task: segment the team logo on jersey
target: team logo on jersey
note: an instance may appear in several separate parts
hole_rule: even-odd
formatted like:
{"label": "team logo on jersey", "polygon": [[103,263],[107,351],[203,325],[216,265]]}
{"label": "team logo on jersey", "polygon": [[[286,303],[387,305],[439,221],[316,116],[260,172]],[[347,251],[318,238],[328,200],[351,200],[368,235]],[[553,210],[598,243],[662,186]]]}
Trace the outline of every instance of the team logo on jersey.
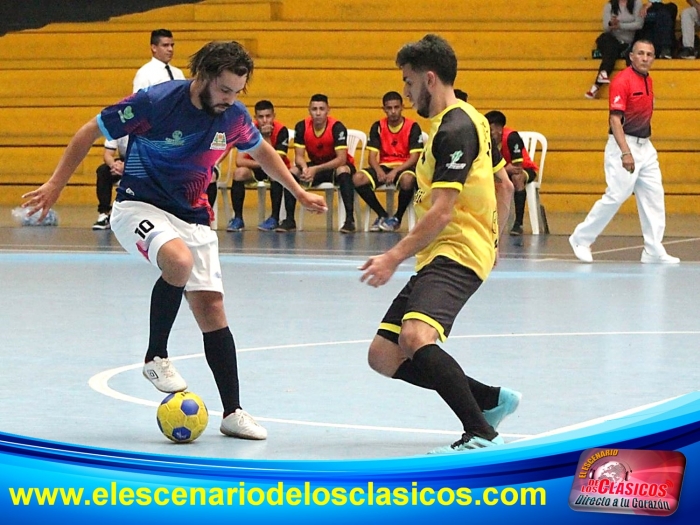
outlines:
{"label": "team logo on jersey", "polygon": [[338,140],[341,141],[345,140],[346,139],[344,131],[341,131],[338,136]]}
{"label": "team logo on jersey", "polygon": [[166,138],[165,141],[168,144],[172,146],[180,146],[184,145],[184,140],[182,139],[183,133],[179,130],[177,130],[172,133],[172,138]]}
{"label": "team logo on jersey", "polygon": [[134,114],[131,106],[127,106],[123,111],[121,110],[118,111],[118,114],[122,123],[126,123],[127,120],[130,120],[134,118]]}
{"label": "team logo on jersey", "polygon": [[514,153],[516,154],[520,154],[521,152],[520,146],[517,144],[515,144],[513,150]]}
{"label": "team logo on jersey", "polygon": [[453,169],[457,170],[464,169],[467,165],[464,163],[457,163],[463,155],[463,151],[454,151],[450,156],[450,162],[446,165],[447,169]]}
{"label": "team logo on jersey", "polygon": [[414,197],[414,204],[419,204],[422,200],[425,195],[425,190],[419,189],[415,192]]}
{"label": "team logo on jersey", "polygon": [[621,101],[621,97],[618,95],[616,95],[613,100],[613,103],[619,103]]}
{"label": "team logo on jersey", "polygon": [[226,136],[224,132],[217,132],[214,137],[210,146],[210,150],[225,150],[227,145],[226,142]]}

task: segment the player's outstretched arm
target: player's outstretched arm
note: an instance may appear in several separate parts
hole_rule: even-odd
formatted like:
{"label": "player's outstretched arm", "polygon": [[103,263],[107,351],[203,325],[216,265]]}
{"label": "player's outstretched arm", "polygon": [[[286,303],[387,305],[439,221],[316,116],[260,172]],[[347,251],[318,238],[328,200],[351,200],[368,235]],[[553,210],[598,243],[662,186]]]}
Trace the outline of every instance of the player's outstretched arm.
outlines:
{"label": "player's outstretched arm", "polygon": [[291,174],[278,154],[271,145],[263,141],[259,147],[249,153],[260,165],[265,173],[282,184],[286,189],[290,191],[305,209],[315,213],[321,213],[327,211],[325,200],[323,196],[304,191]]}
{"label": "player's outstretched arm", "polygon": [[30,216],[40,211],[39,220],[43,220],[58,199],[61,192],[74,172],[87,155],[94,142],[102,135],[95,118],[82,126],[70,141],[50,179],[39,188],[21,196],[26,201],[22,204],[22,208],[28,208]]}

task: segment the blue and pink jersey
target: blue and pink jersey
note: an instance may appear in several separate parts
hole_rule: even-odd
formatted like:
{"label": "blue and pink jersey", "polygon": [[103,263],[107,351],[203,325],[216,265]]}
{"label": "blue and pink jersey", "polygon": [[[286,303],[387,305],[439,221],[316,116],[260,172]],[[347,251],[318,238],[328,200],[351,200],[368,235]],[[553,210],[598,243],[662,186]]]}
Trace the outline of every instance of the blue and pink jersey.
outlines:
{"label": "blue and pink jersey", "polygon": [[214,116],[195,107],[190,100],[190,81],[171,81],[142,90],[103,110],[96,118],[100,129],[107,139],[116,139],[126,135],[130,137],[122,180],[117,190],[117,201],[133,200],[148,203],[172,214],[188,223],[209,225],[214,218],[205,193],[211,179],[211,170],[234,146],[243,152],[253,150],[260,145],[262,138],[244,105],[238,101],[222,114]]}

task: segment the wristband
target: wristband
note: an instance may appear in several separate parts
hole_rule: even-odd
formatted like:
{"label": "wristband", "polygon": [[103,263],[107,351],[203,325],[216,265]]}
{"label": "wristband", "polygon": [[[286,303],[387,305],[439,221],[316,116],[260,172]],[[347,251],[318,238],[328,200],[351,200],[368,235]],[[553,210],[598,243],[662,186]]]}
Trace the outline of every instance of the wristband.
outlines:
{"label": "wristband", "polygon": [[630,156],[632,155],[631,152],[624,152],[623,154],[622,152],[621,159],[624,159],[624,157],[630,155]]}

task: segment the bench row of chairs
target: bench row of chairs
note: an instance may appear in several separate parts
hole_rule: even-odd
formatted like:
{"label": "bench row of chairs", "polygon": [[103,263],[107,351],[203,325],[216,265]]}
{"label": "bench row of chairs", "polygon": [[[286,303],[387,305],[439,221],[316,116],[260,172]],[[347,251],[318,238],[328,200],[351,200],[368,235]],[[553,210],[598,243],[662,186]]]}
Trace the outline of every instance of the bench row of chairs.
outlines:
{"label": "bench row of chairs", "polygon": [[[546,233],[546,220],[539,196],[547,149],[547,139],[539,132],[519,132],[526,149],[539,168],[537,178],[526,186],[527,194],[527,203],[532,232],[537,236],[542,230]],[[342,225],[345,221],[346,212],[337,186],[331,183],[322,183],[311,188],[312,191],[324,191],[328,210],[326,217],[326,226],[328,231],[334,231],[335,193],[338,192],[338,226]],[[224,176],[217,182],[225,212],[225,220],[227,220],[231,209],[230,194],[234,168],[234,150],[230,151],[227,162],[228,166]],[[348,129],[348,154],[358,158],[356,154],[359,148],[358,169],[364,166],[367,138],[366,133],[355,129]],[[257,182],[246,186],[250,189],[257,191],[258,203],[258,222],[263,222],[266,217],[266,195],[269,185],[265,182]],[[362,212],[359,200],[356,196],[356,222],[365,231],[370,231],[371,211],[367,205]],[[396,186],[392,184],[384,184],[375,189],[386,194],[387,212],[391,215],[393,211]],[[408,228],[412,229],[416,219],[413,204],[407,209]],[[297,229],[303,231],[305,210],[300,207]],[[294,139],[294,130],[289,129],[290,144]],[[423,141],[427,142],[428,134],[423,131]]]}

